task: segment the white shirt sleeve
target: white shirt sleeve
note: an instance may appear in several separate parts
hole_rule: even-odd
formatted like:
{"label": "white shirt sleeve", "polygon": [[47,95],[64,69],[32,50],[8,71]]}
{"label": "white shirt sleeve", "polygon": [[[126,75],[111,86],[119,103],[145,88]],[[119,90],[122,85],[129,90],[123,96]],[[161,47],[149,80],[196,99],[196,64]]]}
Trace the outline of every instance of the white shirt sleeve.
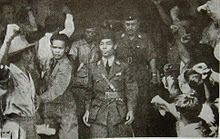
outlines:
{"label": "white shirt sleeve", "polygon": [[64,30],[63,30],[58,33],[63,33],[67,35],[69,37],[72,35],[75,30],[74,20],[73,19],[73,15],[71,14],[66,14],[65,25],[65,26]]}

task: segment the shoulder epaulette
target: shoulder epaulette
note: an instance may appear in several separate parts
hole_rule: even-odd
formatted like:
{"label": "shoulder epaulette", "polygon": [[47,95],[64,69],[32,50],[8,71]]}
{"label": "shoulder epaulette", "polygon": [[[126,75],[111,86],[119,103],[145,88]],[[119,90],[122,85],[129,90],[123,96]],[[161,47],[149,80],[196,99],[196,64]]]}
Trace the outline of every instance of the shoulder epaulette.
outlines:
{"label": "shoulder epaulette", "polygon": [[100,59],[97,63],[98,67],[101,63],[101,60]]}
{"label": "shoulder epaulette", "polygon": [[121,38],[124,38],[125,37],[125,33],[124,32],[121,36]]}
{"label": "shoulder epaulette", "polygon": [[138,34],[138,38],[140,38],[141,40],[142,36],[143,35]]}

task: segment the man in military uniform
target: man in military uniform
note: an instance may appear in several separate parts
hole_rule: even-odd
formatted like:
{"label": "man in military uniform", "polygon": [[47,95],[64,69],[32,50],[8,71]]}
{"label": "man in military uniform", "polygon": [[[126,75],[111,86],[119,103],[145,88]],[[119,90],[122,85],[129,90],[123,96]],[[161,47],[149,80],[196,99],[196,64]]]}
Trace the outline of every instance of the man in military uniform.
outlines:
{"label": "man in military uniform", "polygon": [[138,89],[135,81],[132,76],[128,67],[125,63],[121,62],[115,57],[114,50],[116,48],[114,36],[111,32],[106,31],[106,32],[101,33],[101,37],[100,41],[99,46],[102,56],[101,60],[95,63],[91,64],[89,72],[89,76],[88,91],[86,102],[86,111],[83,117],[84,123],[88,126],[90,126],[91,137],[93,138],[100,137],[98,138],[111,137],[129,137],[133,136],[133,132],[131,127],[131,123],[133,122],[134,118],[133,114],[135,110],[136,102],[136,97]]}
{"label": "man in military uniform", "polygon": [[130,12],[126,14],[125,19],[123,23],[125,28],[125,32],[121,34],[118,38],[117,43],[117,47],[116,54],[117,58],[123,61],[128,63],[129,67],[136,80],[138,85],[138,89],[137,108],[135,114],[135,120],[133,125],[135,134],[135,136],[146,136],[145,132],[150,129],[143,126],[149,125],[149,122],[145,120],[147,119],[146,118],[150,121],[149,117],[148,116],[150,112],[149,106],[150,108],[150,101],[151,93],[149,90],[150,81],[155,84],[156,84],[158,80],[157,79],[156,60],[156,56],[154,48],[154,46],[151,41],[150,37],[145,34],[138,31],[139,28],[138,13],[134,11],[134,12],[130,13]]}
{"label": "man in military uniform", "polygon": [[88,81],[88,64],[99,61],[98,60],[98,48],[96,43],[97,33],[97,26],[91,22],[87,22],[85,26],[84,32],[81,38],[77,41],[73,42],[69,54],[70,56],[77,68],[75,74],[74,72],[75,76],[73,79],[73,86],[72,91],[74,94],[77,106],[77,113],[79,125],[79,136],[82,138],[87,138],[89,133],[88,134],[88,130],[82,120],[83,115],[85,111],[84,104],[86,88]]}

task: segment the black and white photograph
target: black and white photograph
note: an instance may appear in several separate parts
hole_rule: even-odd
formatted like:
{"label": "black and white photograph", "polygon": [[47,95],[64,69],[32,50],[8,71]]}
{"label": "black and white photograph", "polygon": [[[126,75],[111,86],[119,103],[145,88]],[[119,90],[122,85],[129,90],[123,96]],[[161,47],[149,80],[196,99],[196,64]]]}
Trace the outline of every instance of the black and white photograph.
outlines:
{"label": "black and white photograph", "polygon": [[86,139],[107,138],[112,139],[121,138],[125,139],[132,138],[203,138],[219,138],[219,105],[220,59],[220,0],[0,0],[0,139]]}

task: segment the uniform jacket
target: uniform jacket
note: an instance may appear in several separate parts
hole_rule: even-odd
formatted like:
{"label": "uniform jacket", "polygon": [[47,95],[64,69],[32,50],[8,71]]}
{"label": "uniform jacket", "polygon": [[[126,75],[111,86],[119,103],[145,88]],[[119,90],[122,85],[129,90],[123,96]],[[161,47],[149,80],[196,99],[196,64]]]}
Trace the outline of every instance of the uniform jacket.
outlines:
{"label": "uniform jacket", "polygon": [[150,75],[150,70],[149,63],[151,60],[156,58],[156,54],[154,46],[150,38],[150,37],[145,34],[141,33],[137,33],[134,39],[134,40],[131,41],[126,33],[121,33],[123,34],[118,35],[118,37],[116,53],[117,58],[123,61],[124,62],[128,63],[129,67],[134,75],[136,80],[138,84],[138,86],[143,86],[149,83],[151,74]]}
{"label": "uniform jacket", "polygon": [[118,36],[117,46],[118,46],[116,50],[117,52],[117,57],[122,60],[129,63],[130,64],[139,65],[137,64],[147,65],[150,60],[156,58],[156,56],[155,49],[150,37],[145,34],[141,33],[137,33],[134,39],[131,41],[126,33],[122,33],[122,34]]}
{"label": "uniform jacket", "polygon": [[[90,111],[90,114],[89,119],[95,122],[100,124],[107,125],[107,121],[109,115],[111,120],[112,124],[117,124],[123,122],[128,111],[129,110],[133,110],[133,112],[136,105],[136,98],[138,91],[137,83],[135,81],[130,73],[130,71],[127,65],[128,64],[123,63],[116,59],[115,59],[108,75],[102,60],[98,61],[97,63],[91,64],[89,72],[89,76],[88,91],[86,103],[86,109]],[[102,76],[104,74],[107,78],[115,88],[115,92],[119,92],[121,100],[117,100],[115,99],[107,100],[105,98],[105,92],[111,92],[113,91],[106,82]]]}
{"label": "uniform jacket", "polygon": [[91,45],[87,43],[85,39],[80,39],[80,40],[73,43],[71,48],[69,54],[73,59],[74,60],[78,59],[79,65],[76,72],[76,77],[74,79],[74,85],[81,86],[86,86],[86,85],[88,82],[88,67],[87,67],[89,63],[97,62],[98,60],[98,49],[95,43],[91,44]]}

